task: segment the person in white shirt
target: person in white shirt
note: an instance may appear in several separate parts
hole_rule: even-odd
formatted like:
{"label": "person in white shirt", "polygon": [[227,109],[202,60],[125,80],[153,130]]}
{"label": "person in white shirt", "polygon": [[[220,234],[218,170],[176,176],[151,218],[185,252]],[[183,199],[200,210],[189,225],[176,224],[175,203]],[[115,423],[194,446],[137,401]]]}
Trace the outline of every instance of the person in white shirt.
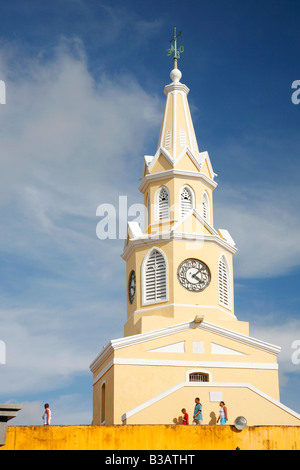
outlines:
{"label": "person in white shirt", "polygon": [[51,411],[47,402],[44,406],[45,407],[45,411],[42,417],[44,426],[49,426],[51,422]]}
{"label": "person in white shirt", "polygon": [[225,425],[227,423],[228,419],[227,413],[227,409],[223,400],[219,403],[220,409],[220,414],[217,421],[218,424],[219,420],[221,425]]}

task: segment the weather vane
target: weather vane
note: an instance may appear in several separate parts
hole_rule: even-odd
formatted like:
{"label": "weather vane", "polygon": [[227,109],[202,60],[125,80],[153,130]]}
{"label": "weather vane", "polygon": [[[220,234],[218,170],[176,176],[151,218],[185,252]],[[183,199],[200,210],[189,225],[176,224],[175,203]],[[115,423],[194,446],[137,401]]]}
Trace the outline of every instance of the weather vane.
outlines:
{"label": "weather vane", "polygon": [[[178,49],[177,46],[177,38],[183,35],[181,30],[177,35],[176,32],[176,26],[174,29],[174,37],[170,40],[171,46],[171,48],[167,50],[168,54],[166,55],[170,56],[173,54],[174,63],[177,64],[177,59],[179,59],[180,58],[180,54],[184,52],[184,47],[182,46],[181,45]],[[174,44],[171,43],[175,42],[174,43]]]}

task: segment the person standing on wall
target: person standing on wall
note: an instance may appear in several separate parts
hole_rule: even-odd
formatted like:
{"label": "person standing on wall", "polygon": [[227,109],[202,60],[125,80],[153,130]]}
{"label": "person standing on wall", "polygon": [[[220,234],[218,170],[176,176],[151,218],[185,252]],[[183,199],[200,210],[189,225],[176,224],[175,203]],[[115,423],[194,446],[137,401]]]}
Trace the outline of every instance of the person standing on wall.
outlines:
{"label": "person standing on wall", "polygon": [[224,425],[226,424],[228,420],[227,411],[227,407],[225,405],[224,401],[222,401],[219,403],[220,409],[219,416],[217,420],[217,424],[218,423],[220,419],[220,425]]}
{"label": "person standing on wall", "polygon": [[200,425],[204,424],[203,423],[202,406],[200,402],[200,400],[197,396],[197,398],[195,398],[195,405],[193,417],[193,424]]}
{"label": "person standing on wall", "polygon": [[45,410],[45,411],[42,417],[44,426],[49,426],[51,422],[51,411],[47,402],[44,406]]}
{"label": "person standing on wall", "polygon": [[188,413],[187,413],[185,408],[184,408],[181,410],[183,414],[182,423],[184,425],[188,425],[189,423],[189,418]]}

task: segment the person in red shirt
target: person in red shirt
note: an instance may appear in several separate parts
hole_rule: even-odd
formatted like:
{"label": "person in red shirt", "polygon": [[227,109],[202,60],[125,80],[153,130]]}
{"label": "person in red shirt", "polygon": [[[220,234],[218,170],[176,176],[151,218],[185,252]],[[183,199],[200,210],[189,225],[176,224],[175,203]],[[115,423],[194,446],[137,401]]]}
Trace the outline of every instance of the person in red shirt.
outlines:
{"label": "person in red shirt", "polygon": [[188,413],[187,413],[185,408],[184,408],[181,410],[183,414],[183,419],[182,424],[184,425],[188,425],[189,423],[189,418]]}

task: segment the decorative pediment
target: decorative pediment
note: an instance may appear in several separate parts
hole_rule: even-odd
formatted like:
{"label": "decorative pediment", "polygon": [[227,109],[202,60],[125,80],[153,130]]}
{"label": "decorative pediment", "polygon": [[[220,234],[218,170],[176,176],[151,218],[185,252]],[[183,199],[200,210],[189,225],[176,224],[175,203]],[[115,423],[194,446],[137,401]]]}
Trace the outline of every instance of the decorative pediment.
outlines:
{"label": "decorative pediment", "polygon": [[182,233],[191,233],[209,235],[219,236],[217,232],[199,213],[196,209],[191,209],[188,213],[172,226],[171,232]]}
{"label": "decorative pediment", "polygon": [[161,347],[148,350],[147,352],[169,353],[185,353],[185,341],[175,343],[166,345]]}

